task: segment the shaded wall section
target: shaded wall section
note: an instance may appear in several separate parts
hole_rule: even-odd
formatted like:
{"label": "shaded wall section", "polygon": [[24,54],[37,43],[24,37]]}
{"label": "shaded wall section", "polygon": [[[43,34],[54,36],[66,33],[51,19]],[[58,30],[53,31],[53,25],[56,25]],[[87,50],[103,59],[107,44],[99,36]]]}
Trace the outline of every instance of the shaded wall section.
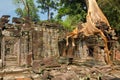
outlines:
{"label": "shaded wall section", "polygon": [[34,55],[34,59],[37,60],[44,57],[55,56],[59,56],[58,44],[59,36],[59,31],[58,33],[59,29],[55,29],[53,25],[53,27],[40,26],[38,24],[32,32],[32,35],[29,36],[32,36],[32,52]]}

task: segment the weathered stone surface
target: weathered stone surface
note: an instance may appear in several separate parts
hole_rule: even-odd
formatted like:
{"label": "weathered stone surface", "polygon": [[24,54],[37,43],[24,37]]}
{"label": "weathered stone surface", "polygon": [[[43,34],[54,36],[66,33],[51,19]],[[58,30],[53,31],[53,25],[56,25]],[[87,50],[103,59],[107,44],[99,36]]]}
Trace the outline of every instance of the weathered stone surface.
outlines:
{"label": "weathered stone surface", "polygon": [[32,49],[33,47],[32,51],[34,55],[35,60],[36,59],[40,59],[43,52],[43,32],[41,31],[33,31],[32,34]]}
{"label": "weathered stone surface", "polygon": [[58,62],[54,57],[46,57],[45,59],[44,57],[42,62],[45,67],[60,67],[60,63],[59,65]]}
{"label": "weathered stone surface", "polygon": [[[15,38],[16,39],[12,42],[8,42],[12,40],[8,39],[6,40],[8,41],[4,41],[5,44],[0,46],[4,49],[0,52],[4,52],[5,55],[3,57],[3,53],[0,57],[5,58],[3,59],[7,60],[11,57],[8,58],[8,54],[12,56],[14,55],[16,56],[15,58],[17,59],[12,58],[13,61],[11,63],[6,61],[3,61],[9,63],[12,65],[6,66],[6,64],[3,70],[1,68],[0,76],[1,78],[1,75],[6,74],[3,76],[5,80],[14,80],[16,76],[17,77],[16,80],[26,80],[31,80],[31,79],[27,77],[31,76],[34,78],[38,78],[34,80],[44,80],[48,79],[55,80],[88,80],[88,79],[92,80],[96,80],[99,78],[108,80],[113,79],[119,79],[120,77],[120,71],[119,64],[115,66],[116,65],[110,66],[105,66],[103,59],[104,59],[104,55],[103,46],[101,50],[100,46],[94,47],[97,44],[92,45],[91,41],[88,43],[91,44],[94,49],[91,53],[88,46],[88,45],[83,39],[83,41],[79,39],[75,39],[75,42],[76,46],[74,47],[71,46],[71,40],[69,46],[66,46],[66,41],[63,39],[65,34],[63,31],[59,32],[58,33],[59,29],[57,25],[55,28],[53,24],[47,25],[49,24],[40,25],[36,25],[34,29],[33,27],[33,31],[26,28],[29,27],[28,23],[25,28],[25,25],[22,30],[22,27],[21,29],[20,36],[11,36]],[[25,71],[22,69],[27,66],[31,66],[31,62],[32,64],[32,70],[29,70],[29,72],[24,72],[19,74],[19,72]],[[22,66],[19,70],[18,65],[15,65],[16,68],[12,68],[15,60],[17,63],[22,62],[20,63],[25,65],[26,66]],[[113,53],[117,53],[115,55],[115,59],[119,61],[120,59],[119,51],[113,51]],[[13,31],[13,34],[17,35],[17,31],[14,31],[10,29],[14,27],[11,25],[7,27],[11,30],[9,30],[7,31]],[[56,59],[58,56],[62,56],[66,58],[64,58]],[[5,36],[9,36],[9,32],[8,33],[3,31],[3,33],[8,34],[8,35]],[[89,58],[89,53],[90,53],[94,54],[90,57]],[[0,68],[2,65],[2,61],[0,61]],[[69,64],[71,60],[72,61],[74,62],[71,64]],[[21,23],[20,21],[16,21],[16,23]],[[95,40],[91,39],[93,40],[92,42],[95,42],[96,38]],[[31,58],[33,57],[33,63],[31,59]],[[18,75],[24,76],[23,77],[23,78],[19,76]],[[78,62],[76,61],[73,60],[78,60]],[[66,64],[61,64],[61,63],[65,63]],[[12,74],[15,72],[15,75]],[[102,42],[100,38],[100,42]],[[18,41],[16,40],[21,39]],[[8,75],[11,74],[12,76]],[[58,62],[59,60],[59,64]]]}
{"label": "weathered stone surface", "polygon": [[32,66],[32,68],[33,72],[37,73],[41,73],[43,69],[41,66],[42,64],[40,60],[34,60]]}
{"label": "weathered stone surface", "polygon": [[52,77],[52,80],[79,80],[78,76],[77,75],[74,71],[67,71],[69,72],[58,74],[60,75],[55,75],[53,79]]}
{"label": "weathered stone surface", "polygon": [[48,79],[50,75],[48,71],[44,71],[42,78],[43,80],[47,80]]}
{"label": "weathered stone surface", "polygon": [[120,51],[116,50],[115,55],[115,60],[116,60],[120,61]]}
{"label": "weathered stone surface", "polygon": [[21,18],[13,17],[12,20],[13,23],[21,24],[23,21],[23,19]]}
{"label": "weathered stone surface", "polygon": [[31,53],[27,55],[27,66],[32,66],[32,58],[33,54]]}
{"label": "weathered stone surface", "polygon": [[14,80],[31,80],[33,79],[27,78],[17,78]]}
{"label": "weathered stone surface", "polygon": [[42,73],[45,69],[46,68],[60,67],[60,63],[59,65],[58,62],[52,57],[46,57],[48,58],[44,58],[43,60],[34,60],[32,66],[33,71],[36,73]]}
{"label": "weathered stone surface", "polygon": [[0,58],[0,68],[2,68],[2,60]]}

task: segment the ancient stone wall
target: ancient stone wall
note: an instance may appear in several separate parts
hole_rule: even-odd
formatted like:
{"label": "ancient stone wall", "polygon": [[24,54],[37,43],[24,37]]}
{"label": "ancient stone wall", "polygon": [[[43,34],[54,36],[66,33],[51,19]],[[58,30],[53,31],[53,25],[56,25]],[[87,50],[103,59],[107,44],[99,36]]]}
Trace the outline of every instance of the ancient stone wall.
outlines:
{"label": "ancient stone wall", "polygon": [[44,26],[39,26],[39,25],[35,28],[37,29],[33,31],[33,36],[32,34],[33,42],[33,48],[34,58],[36,59],[40,59],[42,57],[57,56],[59,55],[58,46],[58,38],[59,36],[58,29],[50,28],[48,28]]}
{"label": "ancient stone wall", "polygon": [[[101,45],[98,43],[99,45],[95,42],[97,38],[95,38],[95,40],[91,37],[92,39],[81,40],[80,38],[76,39],[75,40],[75,45],[73,48],[71,41],[71,39],[69,39],[69,46],[66,46],[66,42],[65,37],[66,33],[65,31],[60,25],[52,23],[34,24],[30,25],[28,24],[27,28],[24,29],[25,25],[23,28],[23,23],[18,24],[16,23],[8,25],[10,24],[6,22],[4,26],[2,26],[0,39],[1,43],[1,48],[0,59],[5,60],[5,56],[7,56],[2,54],[6,54],[7,51],[9,54],[13,54],[11,53],[16,52],[17,56],[16,58],[18,58],[17,60],[20,66],[21,65],[26,65],[26,64],[30,66],[34,60],[41,60],[43,58],[52,56],[56,57],[61,56],[66,56],[64,57],[83,59],[88,58],[86,57],[90,55],[91,51],[93,56],[94,55],[93,51],[94,52],[96,53],[94,54],[101,53],[100,50],[101,48],[96,49],[95,46],[99,47],[97,46]],[[5,37],[14,37],[16,39],[14,43],[11,43],[10,41],[11,48],[9,48],[11,50],[9,51],[6,50],[8,49],[4,47],[9,44],[4,43],[6,42]],[[14,51],[12,48],[15,48]],[[15,47],[16,45],[17,47],[17,48]],[[9,42],[9,39],[8,40]],[[89,44],[91,45],[88,45]],[[96,51],[97,50],[99,51]]]}

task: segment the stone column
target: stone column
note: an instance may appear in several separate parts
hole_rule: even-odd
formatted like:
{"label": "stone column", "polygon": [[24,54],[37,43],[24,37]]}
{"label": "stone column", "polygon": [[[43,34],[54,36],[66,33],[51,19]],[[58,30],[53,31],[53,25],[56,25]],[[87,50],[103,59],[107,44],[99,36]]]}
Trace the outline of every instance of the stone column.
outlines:
{"label": "stone column", "polygon": [[4,67],[5,65],[5,36],[4,38],[3,36],[2,41],[1,47],[2,47],[1,52],[2,56],[1,54],[2,58],[2,62]]}

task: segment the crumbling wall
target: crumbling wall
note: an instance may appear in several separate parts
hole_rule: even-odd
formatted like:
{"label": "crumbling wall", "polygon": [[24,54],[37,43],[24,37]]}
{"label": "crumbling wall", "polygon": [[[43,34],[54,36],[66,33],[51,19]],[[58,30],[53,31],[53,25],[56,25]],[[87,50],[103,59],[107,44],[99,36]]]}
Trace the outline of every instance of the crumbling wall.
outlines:
{"label": "crumbling wall", "polygon": [[[96,37],[95,40],[92,38],[91,39],[92,41],[93,43],[82,40],[81,37],[76,38],[75,41],[75,45],[73,48],[71,38],[69,40],[70,45],[66,46],[65,34],[65,30],[60,25],[52,23],[36,24],[28,25],[29,28],[27,28],[25,26],[23,27],[23,23],[19,23],[21,22],[17,23],[16,23],[8,25],[6,22],[4,26],[2,26],[0,40],[3,40],[5,38],[3,37],[11,36],[19,39],[19,45],[18,43],[20,49],[18,50],[17,57],[20,64],[21,65],[31,65],[33,60],[41,60],[43,58],[52,56],[56,57],[59,56],[63,56],[67,57],[72,58],[84,59],[88,57],[90,53],[90,46],[91,44],[93,48],[93,52],[95,52],[95,54],[100,53],[101,53],[102,49],[100,48],[96,49],[95,46],[100,47],[100,46],[96,44],[98,44],[100,43],[95,43],[95,42],[97,39]],[[0,55],[3,60],[5,56],[2,56],[3,53],[4,55],[6,50],[2,49],[4,50],[1,50],[1,55]],[[4,40],[3,42],[1,41],[1,47],[3,47],[7,44],[3,44]],[[6,35],[7,34],[4,32],[10,33]],[[87,39],[85,39],[89,41],[91,40]],[[12,43],[11,45],[13,45]],[[13,52],[12,50],[11,52]],[[99,51],[96,51],[97,50]]]}
{"label": "crumbling wall", "polygon": [[39,26],[39,25],[35,28],[37,29],[33,31],[33,51],[34,57],[35,59],[39,59],[45,57],[54,56],[58,56],[59,55],[58,46],[58,35],[59,37],[58,29],[50,28],[45,27],[47,26]]}
{"label": "crumbling wall", "polygon": [[60,56],[71,58],[74,58],[83,59],[87,58],[89,53],[87,44],[86,43],[86,42],[80,39],[76,39],[75,41],[76,41],[75,45],[76,44],[73,48],[71,40],[69,40],[69,44],[70,43],[67,47],[66,45],[66,41],[64,40],[58,42],[59,46],[58,44],[59,48],[59,52]]}

